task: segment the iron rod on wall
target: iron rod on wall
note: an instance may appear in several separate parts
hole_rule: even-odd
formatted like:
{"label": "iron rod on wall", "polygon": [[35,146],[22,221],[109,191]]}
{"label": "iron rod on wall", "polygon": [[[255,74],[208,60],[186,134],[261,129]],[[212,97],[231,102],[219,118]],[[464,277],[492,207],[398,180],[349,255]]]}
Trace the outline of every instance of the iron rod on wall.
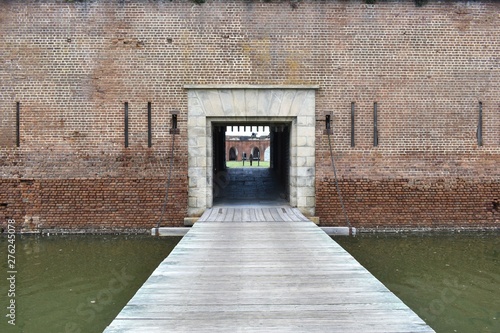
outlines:
{"label": "iron rod on wall", "polygon": [[20,102],[16,102],[16,147],[20,147]]}
{"label": "iron rod on wall", "polygon": [[[177,114],[172,114],[172,119],[171,128],[175,130],[176,128],[177,130]],[[223,131],[222,130],[222,127],[219,127],[219,132]]]}
{"label": "iron rod on wall", "polygon": [[378,124],[377,106],[377,102],[374,102],[373,109],[373,145],[374,147],[378,146]]}
{"label": "iron rod on wall", "polygon": [[124,105],[124,135],[125,143],[124,141],[125,147],[126,148],[128,148],[129,144],[128,137],[128,128],[129,124],[128,115],[128,102],[125,102]]}
{"label": "iron rod on wall", "polygon": [[355,102],[351,102],[351,147],[355,147]]}
{"label": "iron rod on wall", "polygon": [[151,111],[151,102],[148,102],[147,111],[148,132],[148,147],[152,147],[152,130]]}
{"label": "iron rod on wall", "polygon": [[478,146],[482,146],[483,144],[482,132],[483,130],[483,121],[482,106],[482,102],[479,102],[479,108],[477,132],[477,142]]}

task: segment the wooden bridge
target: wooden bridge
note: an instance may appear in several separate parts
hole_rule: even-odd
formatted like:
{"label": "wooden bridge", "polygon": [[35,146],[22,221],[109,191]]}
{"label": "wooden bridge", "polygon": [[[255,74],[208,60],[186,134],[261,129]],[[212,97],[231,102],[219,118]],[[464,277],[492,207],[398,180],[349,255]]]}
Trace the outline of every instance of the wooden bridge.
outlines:
{"label": "wooden bridge", "polygon": [[237,208],[219,207],[208,210],[160,265],[104,332],[108,332],[303,332],[400,332],[434,332],[419,317],[325,233],[313,223],[307,220],[298,210],[286,206],[276,207]]}

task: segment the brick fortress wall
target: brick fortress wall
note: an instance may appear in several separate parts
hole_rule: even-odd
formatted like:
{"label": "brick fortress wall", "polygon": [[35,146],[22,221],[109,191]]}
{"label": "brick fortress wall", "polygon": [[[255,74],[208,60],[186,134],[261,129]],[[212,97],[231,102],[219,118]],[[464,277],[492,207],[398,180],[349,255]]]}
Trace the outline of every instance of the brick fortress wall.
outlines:
{"label": "brick fortress wall", "polygon": [[[187,206],[187,99],[183,84],[318,84],[316,143],[316,213],[324,225],[344,225],[335,189],[323,119],[326,113],[332,112],[333,144],[337,169],[347,211],[354,226],[361,228],[495,227],[499,226],[500,152],[500,3],[493,1],[461,2],[430,2],[420,9],[411,1],[384,1],[371,6],[359,1],[303,1],[297,2],[211,1],[199,6],[187,1],[100,0],[79,2],[18,0],[0,2],[0,96],[0,222],[10,217],[29,228],[110,229],[148,229],[157,222],[161,210],[173,137],[169,132],[172,113],[178,112],[179,133],[175,139],[175,164],[167,209],[168,225],[181,225]],[[129,148],[124,147],[124,102],[128,102]],[[479,101],[483,111],[482,146],[477,145]],[[373,146],[374,101],[377,105],[378,146]],[[151,105],[152,147],[148,147],[148,101]],[[19,102],[19,144],[16,148],[16,103]],[[351,105],[354,101],[354,148],[351,144]]]}

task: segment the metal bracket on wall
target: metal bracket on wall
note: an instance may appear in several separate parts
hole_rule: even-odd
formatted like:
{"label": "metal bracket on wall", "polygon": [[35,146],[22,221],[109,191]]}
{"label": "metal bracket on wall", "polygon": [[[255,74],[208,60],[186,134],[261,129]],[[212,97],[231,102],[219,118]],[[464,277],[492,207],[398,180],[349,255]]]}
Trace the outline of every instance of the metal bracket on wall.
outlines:
{"label": "metal bracket on wall", "polygon": [[324,113],[323,111],[323,116],[319,119],[316,120],[324,123],[323,135],[329,135],[333,134],[332,126],[333,118],[333,112],[329,111],[325,111]]}
{"label": "metal bracket on wall", "polygon": [[175,110],[170,112],[171,116],[171,126],[169,132],[171,134],[180,134],[180,131],[178,127],[178,119],[179,111],[177,110]]}

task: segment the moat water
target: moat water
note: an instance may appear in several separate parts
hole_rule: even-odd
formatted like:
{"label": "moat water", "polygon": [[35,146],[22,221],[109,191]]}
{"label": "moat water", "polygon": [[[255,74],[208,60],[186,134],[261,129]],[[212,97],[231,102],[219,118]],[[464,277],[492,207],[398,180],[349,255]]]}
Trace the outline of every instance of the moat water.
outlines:
{"label": "moat water", "polygon": [[[159,264],[171,251],[181,238],[157,238],[146,235],[123,236],[71,235],[59,236],[18,236],[16,240],[16,262],[17,266],[16,297],[16,327],[9,326],[5,314],[8,300],[6,284],[1,283],[0,332],[49,333],[64,332],[78,332],[83,333],[102,332],[126,304]],[[7,274],[7,259],[5,254],[7,249],[7,238],[0,237],[1,256],[0,261],[3,276]]]}
{"label": "moat water", "polygon": [[489,234],[391,235],[361,235],[355,238],[335,237],[336,241],[350,253],[366,268],[432,327],[438,333],[458,332],[469,333],[500,333],[500,234]]}
{"label": "moat water", "polygon": [[[180,238],[157,238],[142,235],[122,236],[73,235],[69,236],[17,236],[15,258],[17,271],[15,284],[16,326],[8,325],[8,294],[9,284],[2,282],[0,286],[1,301],[0,332],[24,332],[28,333],[61,332],[101,332],[109,324],[162,260],[169,254]],[[362,264],[417,313],[437,332],[500,332],[500,241],[499,234],[408,235],[360,235],[355,238],[335,237],[336,241],[346,249]],[[3,235],[0,239],[0,263],[5,282],[9,271],[7,258],[8,240]]]}

